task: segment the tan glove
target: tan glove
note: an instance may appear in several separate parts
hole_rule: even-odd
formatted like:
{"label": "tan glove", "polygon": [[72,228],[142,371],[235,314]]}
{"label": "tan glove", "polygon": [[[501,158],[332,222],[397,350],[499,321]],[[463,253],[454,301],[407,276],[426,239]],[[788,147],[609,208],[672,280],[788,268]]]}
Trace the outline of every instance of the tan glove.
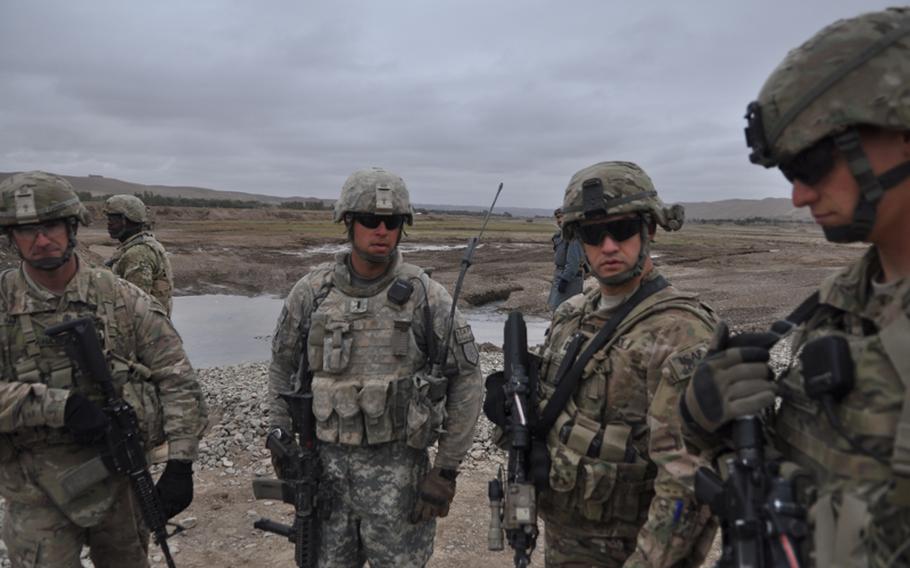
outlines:
{"label": "tan glove", "polygon": [[433,467],[419,484],[417,501],[410,518],[411,524],[426,522],[436,517],[447,517],[450,505],[455,495],[457,471]]}

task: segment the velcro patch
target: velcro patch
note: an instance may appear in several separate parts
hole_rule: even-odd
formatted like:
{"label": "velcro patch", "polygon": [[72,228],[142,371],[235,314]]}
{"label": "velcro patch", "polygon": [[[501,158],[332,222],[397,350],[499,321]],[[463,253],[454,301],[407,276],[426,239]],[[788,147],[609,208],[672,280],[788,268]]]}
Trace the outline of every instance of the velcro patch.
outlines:
{"label": "velcro patch", "polygon": [[474,341],[474,337],[470,326],[467,325],[462,327],[457,328],[454,333],[455,335],[455,339],[458,344],[465,344]]}
{"label": "velcro patch", "polygon": [[693,373],[695,368],[705,356],[707,352],[707,346],[703,345],[697,345],[675,354],[670,358],[668,362],[673,372],[673,376],[671,380],[673,384],[689,378]]}

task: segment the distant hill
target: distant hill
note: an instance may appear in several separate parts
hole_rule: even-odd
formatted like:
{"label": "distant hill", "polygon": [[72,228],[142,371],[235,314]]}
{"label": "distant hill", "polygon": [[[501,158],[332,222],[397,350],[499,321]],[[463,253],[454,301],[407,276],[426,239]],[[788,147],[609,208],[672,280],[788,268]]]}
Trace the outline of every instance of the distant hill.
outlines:
{"label": "distant hill", "polygon": [[[244,192],[218,190],[200,187],[180,186],[144,185],[96,175],[84,176],[62,176],[72,183],[76,190],[94,195],[154,193],[161,196],[207,199],[255,200],[274,205],[295,201],[320,201],[330,206],[335,200],[300,196],[282,197]],[[765,198],[761,199],[732,199],[719,201],[683,203],[686,210],[686,218],[692,220],[736,220],[754,217],[793,221],[812,221],[807,209],[795,209],[788,198]],[[506,212],[517,217],[551,217],[553,209],[504,206],[497,206],[497,214]],[[486,206],[415,204],[415,208],[439,211],[461,211],[482,212],[486,210]],[[0,180],[12,174],[0,172]]]}
{"label": "distant hill", "polygon": [[765,198],[763,199],[734,199],[709,202],[701,202],[683,203],[687,219],[696,219],[709,220],[726,219],[733,220],[751,217],[758,217],[794,221],[812,221],[811,215],[807,208],[796,209],[789,198]]}

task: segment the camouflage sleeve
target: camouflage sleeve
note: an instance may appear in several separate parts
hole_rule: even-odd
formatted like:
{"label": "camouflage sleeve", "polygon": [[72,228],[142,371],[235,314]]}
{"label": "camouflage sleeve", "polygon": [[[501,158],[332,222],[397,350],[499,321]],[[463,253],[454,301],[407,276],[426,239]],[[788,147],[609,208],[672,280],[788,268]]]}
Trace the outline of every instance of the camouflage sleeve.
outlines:
{"label": "camouflage sleeve", "polygon": [[[446,406],[446,430],[439,439],[435,466],[446,469],[457,469],[472,444],[474,429],[479,416],[482,402],[482,381],[478,350],[470,327],[458,310],[455,311],[455,323],[449,348],[445,373],[449,377]],[[428,297],[433,317],[433,327],[438,348],[442,348],[452,302],[451,297],[442,285],[429,279]],[[424,329],[414,329],[419,343],[424,344]]]}
{"label": "camouflage sleeve", "polygon": [[293,387],[291,381],[299,363],[302,347],[300,328],[301,318],[307,317],[313,301],[312,290],[305,277],[296,284],[285,301],[274,330],[272,341],[272,357],[269,369],[269,420],[271,428],[280,428],[286,431],[292,431],[291,417],[286,402],[279,397],[278,393],[291,391]]}
{"label": "camouflage sleeve", "polygon": [[62,427],[64,420],[64,410],[69,391],[65,389],[48,388],[45,384],[17,382],[0,382],[0,433],[14,432],[19,429],[37,426]]}
{"label": "camouflage sleeve", "polygon": [[125,251],[120,260],[120,269],[122,273],[119,276],[137,286],[148,294],[152,294],[152,288],[158,260],[156,254],[147,246],[142,245],[138,246],[133,246]]}
{"label": "camouflage sleeve", "polygon": [[156,385],[164,417],[164,430],[168,443],[168,459],[194,460],[197,456],[199,441],[208,423],[207,409],[197,375],[189,361],[183,347],[182,341],[163,308],[149,296],[138,292],[135,288],[124,287],[132,297],[132,306],[137,357],[139,362],[148,367],[151,372],[149,380]]}
{"label": "camouflage sleeve", "polygon": [[712,334],[712,327],[689,312],[671,311],[656,319],[654,333],[645,335],[649,344],[645,352],[650,354],[647,367],[649,406],[647,419],[650,432],[649,450],[650,458],[659,467],[655,483],[655,496],[650,506],[648,517],[638,534],[635,551],[625,563],[625,567],[669,567],[693,557],[703,557],[712,542],[715,528],[709,511],[694,501],[694,474],[701,465],[708,465],[686,451],[678,409],[679,398],[684,392],[691,370],[704,354]]}

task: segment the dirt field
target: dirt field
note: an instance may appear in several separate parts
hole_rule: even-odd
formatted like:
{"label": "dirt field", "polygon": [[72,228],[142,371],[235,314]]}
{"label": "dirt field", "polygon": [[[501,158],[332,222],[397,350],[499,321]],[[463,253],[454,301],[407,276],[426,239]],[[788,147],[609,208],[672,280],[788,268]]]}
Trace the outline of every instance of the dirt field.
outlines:
{"label": "dirt field", "polygon": [[[652,251],[659,269],[679,288],[696,292],[734,325],[746,327],[766,326],[800,302],[824,276],[862,254],[863,247],[830,246],[813,225],[752,226],[688,224],[679,234],[660,233]],[[158,225],[156,232],[170,253],[180,294],[220,293],[284,295],[311,266],[333,258],[325,249],[345,244],[341,228],[331,224],[327,214],[226,210],[166,209],[157,211]],[[252,522],[261,515],[289,518],[290,509],[281,505],[253,501],[247,472],[233,474],[223,470],[202,471],[197,478],[196,501],[180,518],[192,517],[194,526],[172,540],[177,549],[176,562],[182,567],[291,566],[293,546],[280,538],[252,530]],[[552,275],[551,223],[544,219],[532,220],[496,218],[490,225],[467,278],[463,299],[473,303],[500,301],[501,308],[546,316],[545,303]],[[485,550],[489,510],[486,497],[486,482],[494,473],[494,463],[489,460],[465,472],[458,480],[459,491],[450,516],[439,523],[435,554],[429,566],[512,566],[510,555]],[[434,246],[438,248],[404,253],[407,260],[434,269],[433,276],[452,290],[467,238],[477,233],[481,217],[421,216],[404,240],[404,245]],[[80,234],[81,241],[102,258],[114,250],[101,222]],[[534,565],[542,566],[542,552],[536,552]],[[249,464],[251,458],[238,455],[237,462]]]}

